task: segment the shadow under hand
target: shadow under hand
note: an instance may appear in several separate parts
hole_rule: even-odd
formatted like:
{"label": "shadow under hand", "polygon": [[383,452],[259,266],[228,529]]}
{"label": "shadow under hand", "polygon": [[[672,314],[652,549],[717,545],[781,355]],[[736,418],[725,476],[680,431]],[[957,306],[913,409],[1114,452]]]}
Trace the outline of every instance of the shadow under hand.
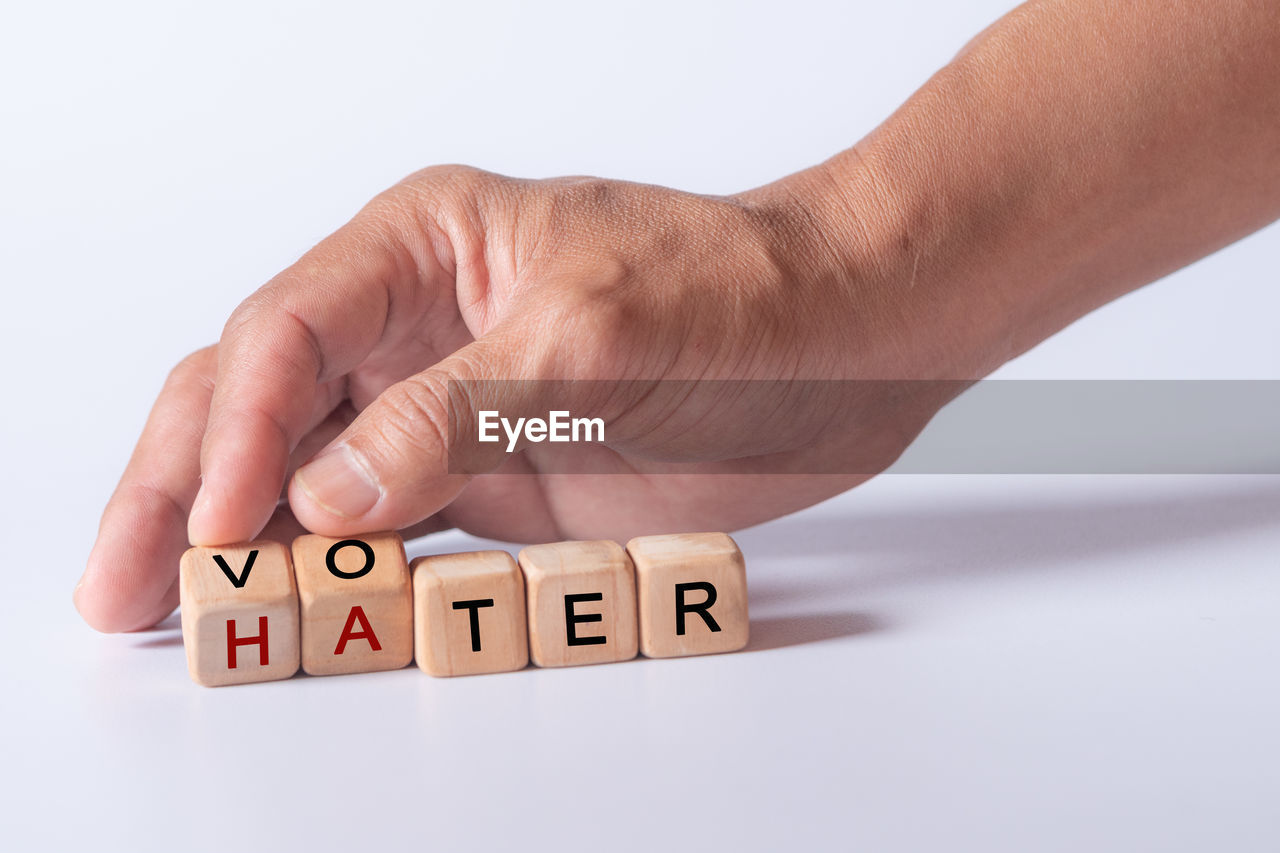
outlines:
{"label": "shadow under hand", "polygon": [[157,648],[169,648],[183,645],[180,615],[176,612],[171,614],[155,626],[145,630],[131,633],[140,640],[132,644],[132,648],[144,649]]}

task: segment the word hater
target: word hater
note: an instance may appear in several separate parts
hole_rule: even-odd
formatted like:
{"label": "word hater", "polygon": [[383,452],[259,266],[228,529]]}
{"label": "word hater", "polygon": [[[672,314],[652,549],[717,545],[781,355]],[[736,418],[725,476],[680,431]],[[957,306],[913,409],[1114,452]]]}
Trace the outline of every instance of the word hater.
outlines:
{"label": "word hater", "polygon": [[208,686],[286,679],[301,669],[312,676],[400,669],[414,660],[430,676],[450,676],[513,671],[529,664],[549,667],[624,661],[639,654],[659,658],[737,651],[747,644],[749,627],[745,566],[738,545],[723,533],[657,535],[633,539],[624,548],[612,541],[574,541],[525,547],[514,560],[505,550],[423,556],[408,564],[402,539],[394,532],[341,539],[305,534],[288,546],[269,541],[187,550],[180,566],[181,619],[189,672],[196,682]]}

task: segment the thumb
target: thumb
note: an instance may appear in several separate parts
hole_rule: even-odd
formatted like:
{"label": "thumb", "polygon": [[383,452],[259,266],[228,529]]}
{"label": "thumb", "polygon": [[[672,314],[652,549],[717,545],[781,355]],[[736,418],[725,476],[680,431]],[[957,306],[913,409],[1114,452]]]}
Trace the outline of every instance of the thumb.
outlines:
{"label": "thumb", "polygon": [[435,513],[455,498],[474,475],[494,470],[510,457],[508,442],[477,443],[477,411],[492,410],[524,416],[529,412],[545,412],[545,383],[508,378],[531,375],[533,358],[521,342],[528,338],[493,334],[467,345],[425,371],[388,387],[343,433],[294,474],[288,493],[292,513],[308,530],[334,536],[405,528]]}

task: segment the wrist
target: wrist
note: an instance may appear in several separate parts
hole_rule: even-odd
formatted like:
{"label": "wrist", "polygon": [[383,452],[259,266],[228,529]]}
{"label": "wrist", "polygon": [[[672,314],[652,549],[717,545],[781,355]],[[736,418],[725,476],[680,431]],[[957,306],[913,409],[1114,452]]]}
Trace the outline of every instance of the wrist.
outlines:
{"label": "wrist", "polygon": [[947,218],[933,189],[903,168],[905,160],[883,149],[874,138],[821,164],[740,196],[771,229],[785,273],[804,299],[814,299],[838,325],[839,371],[846,378],[921,379],[973,379],[987,374],[1012,356],[1006,308],[999,293],[983,288],[982,278],[961,267],[949,234],[939,231]]}

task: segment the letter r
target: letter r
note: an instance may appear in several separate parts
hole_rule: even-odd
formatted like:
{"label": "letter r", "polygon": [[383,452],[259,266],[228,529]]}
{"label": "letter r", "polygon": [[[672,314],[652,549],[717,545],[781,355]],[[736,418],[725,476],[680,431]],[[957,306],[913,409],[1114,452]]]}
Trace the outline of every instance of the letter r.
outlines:
{"label": "letter r", "polygon": [[[686,634],[686,614],[695,613],[702,618],[708,628],[712,632],[720,632],[721,628],[709,611],[718,598],[715,586],[708,582],[693,582],[689,583],[676,583],[675,588],[675,610],[676,634],[682,636]],[[691,590],[696,590],[706,593],[706,599],[700,603],[690,604],[686,602],[685,593]]]}

